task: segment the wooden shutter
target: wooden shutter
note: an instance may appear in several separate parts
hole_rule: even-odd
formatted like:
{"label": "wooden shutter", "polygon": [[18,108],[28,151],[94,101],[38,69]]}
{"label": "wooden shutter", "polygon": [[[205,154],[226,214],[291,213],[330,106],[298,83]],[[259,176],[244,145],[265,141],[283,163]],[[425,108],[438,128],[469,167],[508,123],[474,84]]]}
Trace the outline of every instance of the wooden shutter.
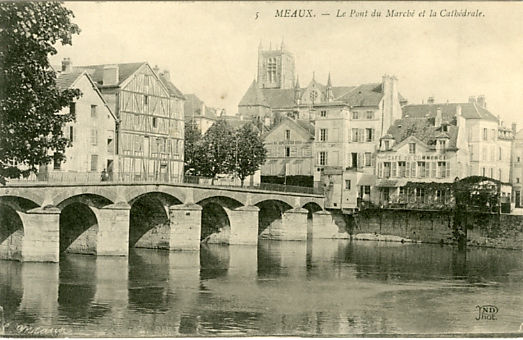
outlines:
{"label": "wooden shutter", "polygon": [[378,177],[380,178],[384,177],[382,176],[383,174],[383,164],[384,163],[380,162],[378,164]]}
{"label": "wooden shutter", "polygon": [[397,162],[391,162],[391,177],[397,177],[397,164],[398,166]]}
{"label": "wooden shutter", "polygon": [[446,177],[449,178],[450,176],[450,162],[447,161],[446,164]]}
{"label": "wooden shutter", "polygon": [[405,170],[405,177],[408,177],[406,178],[410,177],[410,170],[411,166],[410,162],[405,162],[406,169]]}
{"label": "wooden shutter", "polygon": [[411,177],[414,177],[412,178],[416,177],[416,162],[411,162]]}

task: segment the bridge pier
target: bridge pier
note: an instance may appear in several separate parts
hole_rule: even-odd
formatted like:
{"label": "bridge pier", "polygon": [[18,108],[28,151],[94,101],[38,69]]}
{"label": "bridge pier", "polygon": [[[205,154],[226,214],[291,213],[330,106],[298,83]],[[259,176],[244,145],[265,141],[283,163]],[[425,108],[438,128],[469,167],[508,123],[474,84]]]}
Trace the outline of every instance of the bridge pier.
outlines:
{"label": "bridge pier", "polygon": [[170,230],[169,246],[170,250],[188,250],[195,251],[200,249],[201,221],[202,207],[196,204],[191,204],[178,205],[174,205],[169,208]]}
{"label": "bridge pier", "polygon": [[97,209],[96,213],[98,221],[98,232],[96,252],[97,255],[128,256],[129,250],[129,232],[130,206],[126,203],[121,202],[119,203],[106,206],[101,209]]}
{"label": "bridge pier", "polygon": [[22,241],[22,249],[21,262],[59,262],[59,226],[60,210],[57,208],[36,208],[23,213],[19,213],[24,229],[24,235]]}
{"label": "bridge pier", "polygon": [[307,241],[307,218],[308,212],[306,209],[298,207],[287,211],[283,214],[282,218],[281,229],[281,236],[280,240],[286,240]]}
{"label": "bridge pier", "polygon": [[337,238],[338,232],[338,227],[335,223],[330,212],[322,210],[313,213],[312,230],[312,239],[328,239]]}
{"label": "bridge pier", "polygon": [[255,206],[243,206],[233,210],[227,210],[230,224],[230,230],[229,244],[241,244],[256,245],[258,241],[258,220],[259,208]]}

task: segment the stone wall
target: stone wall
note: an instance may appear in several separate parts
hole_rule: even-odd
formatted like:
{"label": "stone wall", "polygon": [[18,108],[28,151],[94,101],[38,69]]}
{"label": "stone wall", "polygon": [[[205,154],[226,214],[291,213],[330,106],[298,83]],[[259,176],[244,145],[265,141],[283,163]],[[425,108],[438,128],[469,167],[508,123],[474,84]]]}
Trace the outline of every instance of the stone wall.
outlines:
{"label": "stone wall", "polygon": [[[385,210],[364,210],[357,215],[348,218],[348,232],[352,235],[367,233],[398,236],[425,243],[440,243],[451,244],[455,243],[453,235],[453,217],[451,212],[431,211]],[[469,226],[467,230],[467,245],[515,249],[523,249],[523,216],[504,214],[500,215],[482,214],[471,214],[466,222]]]}
{"label": "stone wall", "polygon": [[[467,230],[467,244],[469,245],[500,248],[519,249],[523,249],[523,215],[514,215],[502,214],[498,217],[497,215],[481,215],[475,218],[480,219],[485,223],[474,223],[472,229]],[[484,222],[488,220],[488,224]]]}

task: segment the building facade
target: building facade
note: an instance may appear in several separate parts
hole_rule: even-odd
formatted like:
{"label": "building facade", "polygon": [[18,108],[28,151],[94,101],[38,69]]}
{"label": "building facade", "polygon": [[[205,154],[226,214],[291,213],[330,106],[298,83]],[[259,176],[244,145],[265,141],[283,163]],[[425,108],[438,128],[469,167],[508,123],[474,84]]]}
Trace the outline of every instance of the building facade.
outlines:
{"label": "building facade", "polygon": [[111,179],[114,173],[118,173],[118,159],[116,151],[116,130],[117,118],[109,108],[95,84],[87,72],[62,72],[57,78],[57,86],[65,89],[70,88],[76,88],[82,92],[82,96],[70,104],[62,113],[74,112],[76,116],[75,121],[66,124],[63,128],[64,136],[70,139],[72,146],[66,149],[65,154],[66,158],[65,162],[60,161],[56,156],[53,164],[42,166],[39,172],[39,176],[47,176],[50,180],[73,181],[100,181],[102,172],[106,171],[108,178],[103,179]]}
{"label": "building facade", "polygon": [[139,181],[144,180],[181,181],[183,176],[184,103],[185,97],[171,82],[169,72],[160,73],[158,68],[152,69],[147,62],[142,63],[95,65],[74,67],[88,72],[95,82],[109,106],[116,114],[120,122],[118,132],[119,175],[121,180]]}
{"label": "building facade", "polygon": [[512,130],[515,136],[513,142],[512,146],[511,183],[513,186],[513,195],[515,208],[523,208],[523,203],[521,195],[522,194],[523,180],[523,129],[517,132],[515,132],[517,128],[516,124],[512,124]]}
{"label": "building facade", "polygon": [[186,99],[184,102],[184,113],[185,121],[193,121],[197,125],[203,135],[217,120],[216,110],[211,108],[207,107],[203,101],[198,98],[195,94],[185,94]]}
{"label": "building facade", "polygon": [[309,121],[297,120],[286,116],[278,125],[262,136],[265,147],[267,151],[267,158],[265,163],[261,167],[261,171],[262,181],[268,183],[278,183],[290,185],[308,186],[313,187],[314,165],[314,127]]}

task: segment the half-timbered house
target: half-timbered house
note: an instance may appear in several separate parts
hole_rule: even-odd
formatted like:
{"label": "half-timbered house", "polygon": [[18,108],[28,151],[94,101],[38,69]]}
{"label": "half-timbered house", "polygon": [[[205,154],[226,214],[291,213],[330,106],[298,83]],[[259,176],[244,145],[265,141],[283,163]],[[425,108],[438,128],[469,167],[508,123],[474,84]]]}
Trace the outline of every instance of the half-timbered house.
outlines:
{"label": "half-timbered house", "polygon": [[85,70],[89,73],[98,86],[106,101],[116,114],[119,120],[118,136],[119,174],[121,180],[139,181],[144,180],[159,180],[171,182],[181,181],[183,174],[184,96],[169,79],[169,74],[166,70],[160,74],[158,69],[154,69],[146,62],[140,63],[114,64],[83,66],[74,68]]}

